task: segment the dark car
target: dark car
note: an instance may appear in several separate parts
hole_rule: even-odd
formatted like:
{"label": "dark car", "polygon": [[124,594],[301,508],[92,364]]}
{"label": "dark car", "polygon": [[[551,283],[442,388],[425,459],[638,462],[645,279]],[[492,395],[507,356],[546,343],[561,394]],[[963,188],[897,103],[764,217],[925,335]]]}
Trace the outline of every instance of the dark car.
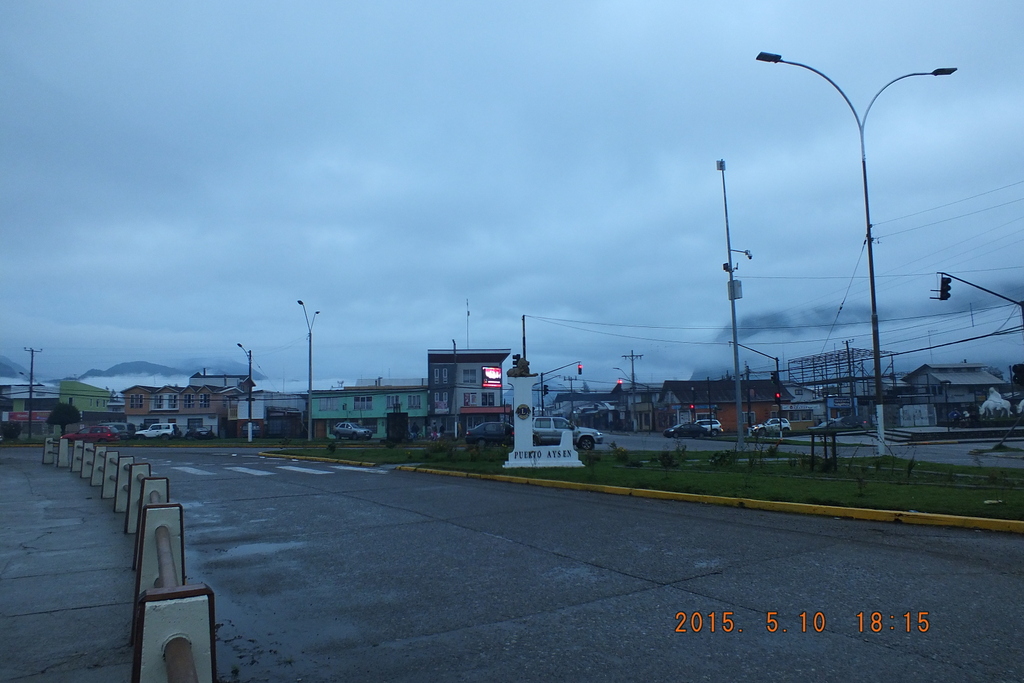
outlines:
{"label": "dark car", "polygon": [[118,432],[108,426],[93,426],[84,428],[78,432],[63,435],[60,439],[65,439],[73,441],[97,442],[115,442],[120,440]]}
{"label": "dark car", "polygon": [[673,426],[663,431],[664,436],[668,438],[700,438],[708,436],[708,432],[703,425],[695,423],[682,423]]}
{"label": "dark car", "polygon": [[[201,427],[196,427],[188,430],[185,435],[185,439],[207,440],[216,438],[216,435],[212,428],[205,426]],[[257,433],[254,429],[254,435]]]}
{"label": "dark car", "polygon": [[491,444],[508,445],[512,443],[513,439],[513,429],[511,424],[500,422],[485,422],[469,429],[466,433],[465,437],[467,444],[474,444],[482,446]]}

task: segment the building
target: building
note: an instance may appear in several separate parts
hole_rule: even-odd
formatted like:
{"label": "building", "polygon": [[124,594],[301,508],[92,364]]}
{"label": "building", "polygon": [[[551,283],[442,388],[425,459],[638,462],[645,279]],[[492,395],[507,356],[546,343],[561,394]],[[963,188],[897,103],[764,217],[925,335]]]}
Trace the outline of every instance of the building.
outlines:
{"label": "building", "polygon": [[503,364],[510,354],[512,349],[453,349],[446,350],[428,350],[429,427],[447,435],[461,436],[468,429],[487,421],[507,420],[511,408],[505,405],[503,399],[504,375]]}
{"label": "building", "polygon": [[990,388],[1002,392],[1005,398],[1014,397],[1012,385],[988,371],[985,364],[963,363],[953,364],[924,364],[903,377],[897,390],[900,403],[900,426],[932,426],[945,423],[948,415],[955,410],[959,412],[969,410],[976,414],[979,406],[987,400]]}
{"label": "building", "polygon": [[140,428],[155,423],[176,423],[183,434],[190,429],[209,426],[219,436],[233,435],[233,424],[237,420],[238,400],[244,400],[246,393],[240,386],[215,386],[190,384],[186,387],[166,385],[160,387],[137,385],[125,389],[122,393],[125,398],[125,420]]}
{"label": "building", "polygon": [[389,379],[379,378],[374,380],[358,380],[356,386],[329,390],[314,390],[312,394],[314,438],[324,438],[329,435],[337,422],[348,422],[372,429],[374,438],[386,438],[389,415],[399,414],[404,416],[406,432],[425,434],[428,428],[428,387],[426,378],[406,379]]}
{"label": "building", "polygon": [[[662,412],[657,423],[667,425],[704,419],[718,419],[722,424],[723,431],[736,433],[737,427],[735,380],[730,378],[715,380],[666,380],[662,388]],[[789,413],[785,407],[794,403],[794,398],[786,387],[777,385],[772,380],[752,380],[744,379],[741,383],[742,409],[746,416],[744,421],[746,426],[757,424],[773,417],[779,417],[779,402],[782,406],[782,417],[789,419]],[[780,396],[776,399],[777,388]]]}

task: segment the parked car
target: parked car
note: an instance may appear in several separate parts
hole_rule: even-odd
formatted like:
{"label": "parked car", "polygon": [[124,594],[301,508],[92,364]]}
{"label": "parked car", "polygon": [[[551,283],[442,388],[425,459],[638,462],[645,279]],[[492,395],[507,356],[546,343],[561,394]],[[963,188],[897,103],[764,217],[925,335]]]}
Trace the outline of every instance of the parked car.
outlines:
{"label": "parked car", "polygon": [[603,435],[600,431],[584,427],[578,427],[568,420],[560,417],[538,417],[534,419],[533,439],[534,445],[558,445],[561,441],[562,431],[571,430],[573,435],[573,445],[581,450],[591,450],[598,444],[603,443]]}
{"label": "parked car", "polygon": [[207,440],[216,438],[216,434],[212,428],[207,426],[203,426],[199,427],[195,427],[188,430],[185,434],[185,439]]}
{"label": "parked car", "polygon": [[97,443],[102,442],[115,442],[121,440],[117,431],[108,426],[101,425],[82,428],[80,431],[64,435],[60,438],[75,441],[81,441]]}
{"label": "parked car", "polygon": [[134,437],[135,427],[132,423],[122,422],[106,422],[99,425],[109,427],[117,432],[121,441],[130,440]]}
{"label": "parked car", "polygon": [[484,422],[471,428],[466,432],[465,439],[468,444],[476,444],[480,446],[484,446],[489,444],[508,445],[513,442],[513,428],[511,424],[503,422]]}
{"label": "parked car", "polygon": [[776,434],[780,433],[780,427],[783,435],[790,433],[791,429],[790,423],[788,419],[782,417],[780,422],[780,418],[772,418],[764,422],[751,426],[748,430],[748,434],[761,436],[772,433]]}
{"label": "parked car", "polygon": [[701,425],[704,429],[706,434],[714,437],[719,435],[722,431],[722,425],[720,421],[716,419],[703,419],[697,420],[697,424]]}
{"label": "parked car", "polygon": [[168,440],[173,437],[180,437],[181,433],[177,425],[172,423],[154,423],[141,430],[136,431],[135,437],[139,439],[149,439],[158,438]]}
{"label": "parked car", "polygon": [[707,436],[708,432],[705,427],[697,423],[681,423],[665,429],[663,433],[666,438],[701,438]]}
{"label": "parked car", "polygon": [[812,431],[829,431],[852,430],[866,430],[869,425],[869,421],[865,416],[848,415],[840,417],[832,418],[808,428]]}
{"label": "parked car", "polygon": [[366,439],[371,437],[373,432],[368,428],[347,422],[339,422],[334,427],[332,431],[335,437],[338,439],[346,438],[351,439]]}

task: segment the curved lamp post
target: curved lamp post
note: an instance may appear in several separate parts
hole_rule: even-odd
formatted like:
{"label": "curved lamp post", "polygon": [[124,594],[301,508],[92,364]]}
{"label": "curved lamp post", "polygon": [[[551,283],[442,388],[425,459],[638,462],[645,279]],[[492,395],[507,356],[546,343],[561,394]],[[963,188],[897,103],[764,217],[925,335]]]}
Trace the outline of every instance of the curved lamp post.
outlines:
{"label": "curved lamp post", "polygon": [[312,404],[312,380],[313,376],[312,353],[312,330],[316,317],[321,312],[315,311],[311,319],[309,316],[301,299],[296,302],[302,307],[306,321],[308,332],[308,357],[309,361],[308,368],[307,420],[307,440],[311,441],[313,437]]}
{"label": "curved lamp post", "polygon": [[865,145],[865,126],[867,117],[874,103],[882,92],[897,81],[916,76],[945,76],[955,72],[957,68],[941,68],[928,72],[914,72],[893,79],[880,89],[871,100],[862,117],[858,113],[850,100],[840,87],[830,78],[820,71],[808,65],[784,60],[777,54],[762,52],[757,55],[756,60],[764,62],[788,64],[808,70],[822,77],[837,90],[849,107],[855,118],[858,128],[860,140],[868,265],[874,371],[874,380],[878,445],[878,452],[880,456],[885,454],[883,393],[877,306],[873,258],[873,245],[868,186]]}

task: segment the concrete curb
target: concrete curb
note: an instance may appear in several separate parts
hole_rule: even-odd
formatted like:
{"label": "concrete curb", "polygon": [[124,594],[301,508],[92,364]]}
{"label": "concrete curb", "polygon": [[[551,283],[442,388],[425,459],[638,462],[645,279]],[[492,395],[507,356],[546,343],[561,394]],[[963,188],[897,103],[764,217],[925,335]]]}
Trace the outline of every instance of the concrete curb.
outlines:
{"label": "concrete curb", "polygon": [[928,513],[895,511],[771,501],[752,499],[680,493],[674,492],[532,478],[507,475],[494,475],[442,470],[405,465],[396,467],[397,470],[504,482],[621,495],[746,508],[770,511],[837,517],[870,521],[899,522],[912,524],[979,529],[1024,534],[1024,521],[981,518]]}

